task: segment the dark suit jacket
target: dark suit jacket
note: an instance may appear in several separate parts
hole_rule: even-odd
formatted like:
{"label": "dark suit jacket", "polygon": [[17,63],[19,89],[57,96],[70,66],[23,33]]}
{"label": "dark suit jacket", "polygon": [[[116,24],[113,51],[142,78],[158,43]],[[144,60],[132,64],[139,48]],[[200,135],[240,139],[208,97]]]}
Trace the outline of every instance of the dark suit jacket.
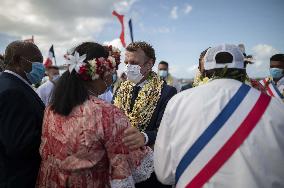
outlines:
{"label": "dark suit jacket", "polygon": [[9,188],[16,187],[27,188],[34,187],[39,169],[40,161],[39,149],[41,136],[41,131],[44,109],[44,105],[41,100],[31,87],[30,87],[17,77],[11,74],[3,72],[4,73],[0,73],[0,188]]}
{"label": "dark suit jacket", "polygon": [[158,100],[156,108],[152,116],[149,124],[145,130],[145,132],[147,135],[149,139],[147,146],[148,145],[153,145],[155,142],[157,134],[157,132],[161,122],[165,109],[168,102],[177,92],[177,91],[174,87],[170,86],[165,83],[164,84],[161,93],[160,99]]}

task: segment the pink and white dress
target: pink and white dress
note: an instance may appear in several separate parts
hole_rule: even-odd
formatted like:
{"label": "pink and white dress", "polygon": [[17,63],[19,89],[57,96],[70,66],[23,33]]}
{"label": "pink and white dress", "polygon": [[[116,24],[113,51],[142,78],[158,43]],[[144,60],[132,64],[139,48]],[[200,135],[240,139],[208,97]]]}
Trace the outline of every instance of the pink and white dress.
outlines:
{"label": "pink and white dress", "polygon": [[117,187],[135,187],[133,184],[146,180],[153,171],[153,151],[148,147],[144,147],[138,150],[130,151],[122,142],[123,134],[124,130],[130,126],[128,119],[120,109],[97,98],[92,97],[80,106],[75,107],[68,116],[64,116],[54,113],[49,106],[45,112],[43,124],[42,137],[40,152],[42,159],[41,165],[37,181],[37,187],[50,187],[54,188],[59,187],[94,188]]}

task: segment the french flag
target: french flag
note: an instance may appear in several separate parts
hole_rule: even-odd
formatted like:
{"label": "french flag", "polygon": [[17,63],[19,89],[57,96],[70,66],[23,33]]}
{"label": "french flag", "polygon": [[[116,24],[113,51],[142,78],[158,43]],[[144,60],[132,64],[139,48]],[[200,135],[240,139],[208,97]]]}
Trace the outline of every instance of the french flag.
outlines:
{"label": "french flag", "polygon": [[124,26],[124,15],[121,15],[119,14],[115,11],[113,11],[112,14],[117,17],[121,25],[121,30],[120,39],[123,46],[124,47],[126,47],[125,37]]}
{"label": "french flag", "polygon": [[52,66],[53,64],[53,58],[55,58],[54,48],[53,45],[52,45],[49,50],[48,56],[45,62],[44,61],[44,65],[46,68]]}

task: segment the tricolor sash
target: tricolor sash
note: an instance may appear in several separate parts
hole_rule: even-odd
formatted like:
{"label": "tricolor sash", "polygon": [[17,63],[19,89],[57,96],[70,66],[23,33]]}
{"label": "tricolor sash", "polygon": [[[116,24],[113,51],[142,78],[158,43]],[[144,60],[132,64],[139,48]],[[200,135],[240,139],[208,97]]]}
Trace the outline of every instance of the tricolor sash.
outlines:
{"label": "tricolor sash", "polygon": [[279,90],[273,82],[268,81],[265,79],[261,80],[260,82],[265,88],[267,92],[267,94],[273,97],[276,97],[282,99],[284,98],[283,96]]}
{"label": "tricolor sash", "polygon": [[[177,186],[191,188],[196,188],[201,187],[213,176],[241,145],[259,121],[269,104],[271,97],[265,94],[252,90],[250,86],[243,84],[225,106],[223,109],[212,122],[192,145],[185,154],[179,163],[176,170],[176,178],[175,178]],[[179,181],[182,176],[183,182]],[[250,98],[245,96],[250,95]]]}

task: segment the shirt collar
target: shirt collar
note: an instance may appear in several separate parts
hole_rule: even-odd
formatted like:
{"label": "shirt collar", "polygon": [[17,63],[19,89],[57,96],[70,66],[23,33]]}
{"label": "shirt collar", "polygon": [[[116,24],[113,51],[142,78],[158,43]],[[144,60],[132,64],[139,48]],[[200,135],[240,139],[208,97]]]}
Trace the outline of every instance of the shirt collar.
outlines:
{"label": "shirt collar", "polygon": [[11,74],[17,77],[18,78],[30,87],[32,88],[32,86],[22,77],[18,74],[14,72],[9,70],[6,70],[3,72]]}
{"label": "shirt collar", "polygon": [[146,80],[141,83],[137,85],[142,88],[144,85],[148,83],[148,81]]}

